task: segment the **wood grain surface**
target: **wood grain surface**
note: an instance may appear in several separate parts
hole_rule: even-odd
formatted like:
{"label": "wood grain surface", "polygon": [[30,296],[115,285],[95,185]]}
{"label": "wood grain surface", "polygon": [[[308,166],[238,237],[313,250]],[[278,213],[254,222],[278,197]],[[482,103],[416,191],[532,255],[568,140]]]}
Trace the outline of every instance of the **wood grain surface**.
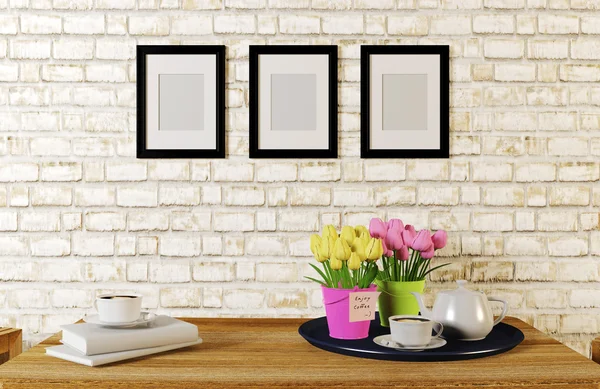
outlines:
{"label": "wood grain surface", "polygon": [[521,329],[526,336],[523,343],[507,353],[482,359],[452,362],[416,363],[368,360],[330,353],[313,347],[297,334],[297,328],[307,319],[182,319],[197,325],[204,343],[184,349],[93,368],[75,364],[45,355],[45,347],[59,344],[60,334],[55,335],[0,367],[0,388],[115,388],[119,389],[156,388],[314,388],[380,388],[384,387],[407,388],[505,388],[509,387],[530,388],[600,388],[600,366],[516,318],[505,318],[505,322]]}
{"label": "wood grain surface", "polygon": [[592,360],[597,363],[600,364],[600,337],[596,337],[592,342],[591,348],[592,350]]}
{"label": "wood grain surface", "polygon": [[22,330],[13,328],[0,327],[0,364],[1,364],[19,355],[22,351]]}

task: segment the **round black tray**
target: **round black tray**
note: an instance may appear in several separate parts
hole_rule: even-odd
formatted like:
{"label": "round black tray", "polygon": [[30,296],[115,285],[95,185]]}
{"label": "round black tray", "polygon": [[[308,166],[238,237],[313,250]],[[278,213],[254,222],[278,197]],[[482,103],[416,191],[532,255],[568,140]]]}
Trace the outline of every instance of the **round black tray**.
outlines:
{"label": "round black tray", "polygon": [[485,339],[478,341],[462,341],[447,339],[447,344],[437,349],[425,350],[416,352],[400,351],[375,344],[373,338],[390,333],[389,328],[380,326],[378,315],[371,323],[368,338],[357,340],[343,340],[330,338],[326,318],[322,317],[308,321],[301,325],[299,329],[299,334],[313,345],[324,350],[345,355],[359,357],[383,360],[410,361],[417,362],[463,360],[481,358],[502,353],[510,350],[519,344],[524,340],[524,335],[519,329],[504,323],[499,323]]}

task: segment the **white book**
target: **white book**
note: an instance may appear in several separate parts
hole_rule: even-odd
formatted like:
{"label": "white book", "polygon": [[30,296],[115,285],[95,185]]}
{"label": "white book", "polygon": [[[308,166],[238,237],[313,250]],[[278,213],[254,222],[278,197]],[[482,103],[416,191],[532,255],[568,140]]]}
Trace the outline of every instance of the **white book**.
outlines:
{"label": "white book", "polygon": [[61,326],[63,331],[62,342],[85,355],[93,355],[111,353],[123,351],[194,342],[198,339],[198,331],[195,325],[166,316],[161,315],[146,326],[131,328],[111,328],[89,323],[72,324]]}
{"label": "white book", "polygon": [[90,356],[83,355],[72,348],[65,345],[46,347],[46,354],[58,358],[84,365],[91,366],[93,367],[115,362],[139,357],[158,353],[190,346],[202,343],[202,339],[198,338],[196,341],[162,346],[110,353]]}

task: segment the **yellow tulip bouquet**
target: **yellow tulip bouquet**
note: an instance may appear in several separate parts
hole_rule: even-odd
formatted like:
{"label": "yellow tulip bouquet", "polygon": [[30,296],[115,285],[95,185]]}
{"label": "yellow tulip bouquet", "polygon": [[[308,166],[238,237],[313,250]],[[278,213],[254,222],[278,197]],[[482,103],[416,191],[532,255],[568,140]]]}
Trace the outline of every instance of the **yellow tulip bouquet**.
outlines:
{"label": "yellow tulip bouquet", "polygon": [[333,225],[326,225],[323,230],[321,236],[313,234],[310,239],[310,248],[317,261],[322,264],[322,270],[317,266],[310,264],[321,277],[322,281],[309,277],[307,278],[329,288],[351,289],[357,286],[362,289],[370,286],[378,274],[378,268],[376,261],[382,257],[383,247],[381,239],[371,237],[368,229],[364,226],[344,226],[339,235]]}

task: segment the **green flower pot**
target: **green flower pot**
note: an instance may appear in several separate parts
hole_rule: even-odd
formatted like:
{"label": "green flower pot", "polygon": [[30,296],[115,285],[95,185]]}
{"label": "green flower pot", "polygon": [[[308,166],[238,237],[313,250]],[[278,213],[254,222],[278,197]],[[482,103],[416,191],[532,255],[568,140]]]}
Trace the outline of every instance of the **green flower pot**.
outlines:
{"label": "green flower pot", "polygon": [[418,315],[419,311],[419,307],[416,298],[409,292],[417,292],[422,294],[425,286],[425,280],[405,282],[403,281],[386,281],[374,280],[377,285],[377,291],[381,292],[378,299],[379,314],[381,326],[389,327],[389,322],[388,317],[396,315]]}

